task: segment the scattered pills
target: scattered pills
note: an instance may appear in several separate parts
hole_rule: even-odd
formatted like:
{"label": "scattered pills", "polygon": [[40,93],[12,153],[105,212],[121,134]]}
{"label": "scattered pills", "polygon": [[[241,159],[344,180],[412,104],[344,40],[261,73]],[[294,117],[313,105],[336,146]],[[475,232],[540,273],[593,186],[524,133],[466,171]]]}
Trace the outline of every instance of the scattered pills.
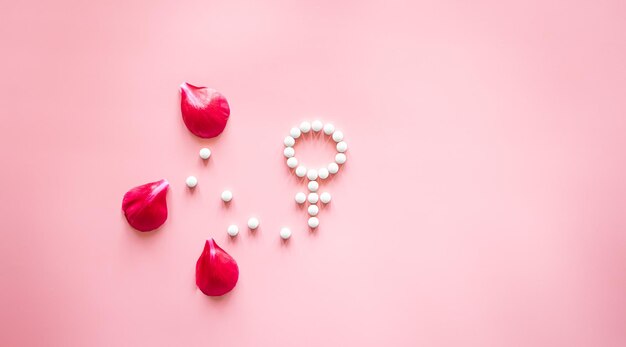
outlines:
{"label": "scattered pills", "polygon": [[299,128],[295,127],[290,130],[290,136],[295,139],[299,138],[301,135],[301,130]]}
{"label": "scattered pills", "polygon": [[328,171],[332,174],[334,174],[338,172],[339,168],[337,163],[330,163],[328,166]]}
{"label": "scattered pills", "polygon": [[295,172],[298,177],[304,177],[307,173],[307,168],[304,166],[301,165],[296,168]]}
{"label": "scattered pills", "polygon": [[334,124],[328,123],[324,125],[323,130],[326,135],[332,135],[335,130]]}
{"label": "scattered pills", "polygon": [[311,216],[315,216],[317,215],[319,211],[319,207],[316,205],[310,205],[307,210],[308,210],[308,214]]}
{"label": "scattered pills", "polygon": [[234,237],[238,235],[239,231],[239,230],[238,226],[233,224],[234,225],[230,225],[227,229],[227,232],[229,236]]}
{"label": "scattered pills", "polygon": [[260,224],[258,219],[254,217],[250,217],[247,223],[249,229],[254,230],[258,228],[259,224]]}
{"label": "scattered pills", "polygon": [[295,139],[293,137],[289,136],[286,136],[284,140],[284,145],[288,147],[291,147],[295,145]]}
{"label": "scattered pills", "polygon": [[309,169],[307,172],[307,178],[312,181],[317,179],[318,177],[318,173],[316,169]]}
{"label": "scattered pills", "polygon": [[321,202],[325,204],[328,204],[331,200],[331,194],[327,192],[323,192],[322,194],[321,192],[320,198],[319,196]]}
{"label": "scattered pills", "polygon": [[302,204],[306,201],[307,197],[305,193],[301,192],[300,192],[295,195],[295,200],[298,204]]}
{"label": "scattered pills", "polygon": [[211,152],[209,148],[203,148],[199,151],[199,155],[201,159],[206,160],[211,156]]}
{"label": "scattered pills", "polygon": [[308,198],[307,198],[309,203],[314,204],[318,202],[319,198],[318,194],[314,192],[308,194]]}
{"label": "scattered pills", "polygon": [[186,179],[186,184],[189,188],[193,188],[197,186],[198,181],[196,177],[194,176],[188,176]]}
{"label": "scattered pills", "polygon": [[308,220],[308,224],[310,228],[317,228],[319,225],[319,219],[316,217],[310,217]]}
{"label": "scattered pills", "polygon": [[225,202],[230,202],[232,200],[233,196],[232,192],[228,190],[224,190],[221,195],[221,199]]}
{"label": "scattered pills", "polygon": [[335,157],[335,162],[338,164],[344,164],[346,162],[347,158],[345,154],[343,153],[337,153]]}
{"label": "scattered pills", "polygon": [[285,240],[289,239],[291,236],[291,231],[289,228],[285,227],[282,227],[280,231],[280,237]]}
{"label": "scattered pills", "polygon": [[347,143],[345,141],[341,141],[337,143],[336,147],[337,151],[342,153],[347,151],[348,147]]}
{"label": "scattered pills", "polygon": [[295,153],[295,151],[293,147],[286,147],[284,150],[284,156],[288,158],[294,157]]}
{"label": "scattered pills", "polygon": [[[332,135],[333,140],[336,142],[341,142],[343,140],[344,136],[342,132],[338,130],[336,130]],[[347,147],[346,148],[347,150]]]}
{"label": "scattered pills", "polygon": [[311,127],[314,132],[318,132],[322,130],[323,128],[323,124],[322,122],[318,120],[314,120],[312,123]]}
{"label": "scattered pills", "polygon": [[299,128],[302,133],[307,133],[311,130],[312,124],[306,121],[300,124]]}
{"label": "scattered pills", "polygon": [[294,168],[298,165],[298,161],[295,157],[291,157],[287,159],[287,166],[290,168]]}
{"label": "scattered pills", "polygon": [[329,172],[327,168],[321,168],[319,169],[318,170],[318,174],[319,178],[324,179],[328,178],[329,174]]}
{"label": "scattered pills", "polygon": [[319,183],[315,181],[311,181],[308,183],[308,187],[309,191],[314,192],[316,192],[319,188]]}

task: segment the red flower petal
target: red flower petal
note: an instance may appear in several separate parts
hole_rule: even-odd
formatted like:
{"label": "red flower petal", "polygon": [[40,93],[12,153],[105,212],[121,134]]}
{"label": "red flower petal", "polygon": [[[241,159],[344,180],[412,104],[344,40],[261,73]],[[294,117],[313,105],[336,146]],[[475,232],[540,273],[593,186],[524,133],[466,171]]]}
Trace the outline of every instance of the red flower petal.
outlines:
{"label": "red flower petal", "polygon": [[238,266],[235,260],[227,253],[217,245],[213,239],[206,240],[204,249],[197,262],[196,269],[196,283],[198,287],[205,295],[212,296],[218,296],[226,294],[234,288],[238,280],[239,272]]}
{"label": "red flower petal", "polygon": [[134,228],[140,231],[150,231],[159,227],[166,221],[168,214],[166,199],[166,194],[170,185],[167,180],[163,179],[158,181],[145,184],[131,189],[124,196],[122,205],[122,209],[129,224]]}
{"label": "red flower petal", "polygon": [[181,108],[183,120],[188,129],[197,136],[204,138],[212,138],[217,136],[222,133],[229,118],[230,112],[229,104],[224,96],[215,90],[210,88],[194,86],[185,82],[180,86],[181,96]]}

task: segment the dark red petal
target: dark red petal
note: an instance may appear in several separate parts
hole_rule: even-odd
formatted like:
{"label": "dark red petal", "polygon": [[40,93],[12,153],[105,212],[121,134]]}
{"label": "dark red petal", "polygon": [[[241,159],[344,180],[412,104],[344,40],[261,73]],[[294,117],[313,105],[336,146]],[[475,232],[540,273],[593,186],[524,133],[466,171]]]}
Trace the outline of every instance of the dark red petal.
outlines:
{"label": "dark red petal", "polygon": [[230,112],[229,104],[224,96],[215,90],[210,88],[194,86],[185,82],[180,85],[181,97],[181,110],[184,123],[191,132],[197,136],[204,138],[212,138],[217,136],[222,133],[229,118]]}
{"label": "dark red petal", "polygon": [[158,228],[166,221],[168,214],[166,199],[166,194],[170,185],[167,180],[163,179],[158,181],[145,184],[131,189],[124,196],[122,205],[122,209],[129,224],[134,228],[140,231],[150,231]]}
{"label": "dark red petal", "polygon": [[206,240],[204,249],[197,262],[196,269],[196,283],[198,287],[205,295],[212,296],[218,296],[226,294],[234,288],[238,280],[239,274],[238,266],[235,260],[227,253],[217,245],[213,239]]}

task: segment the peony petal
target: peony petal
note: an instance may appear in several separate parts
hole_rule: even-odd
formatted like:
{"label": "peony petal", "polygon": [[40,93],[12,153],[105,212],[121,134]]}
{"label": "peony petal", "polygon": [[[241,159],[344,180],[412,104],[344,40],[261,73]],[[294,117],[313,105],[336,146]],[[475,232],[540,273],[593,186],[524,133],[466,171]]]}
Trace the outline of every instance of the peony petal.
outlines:
{"label": "peony petal", "polygon": [[167,180],[163,179],[158,181],[145,184],[131,189],[124,196],[122,205],[122,209],[129,224],[134,228],[143,232],[153,230],[159,227],[166,221],[168,214],[166,199],[166,194],[170,185]]}
{"label": "peony petal", "polygon": [[204,249],[197,262],[196,267],[196,283],[198,287],[205,295],[212,296],[220,296],[226,294],[234,288],[238,280],[239,274],[238,266],[235,260],[227,253],[217,245],[213,239],[206,240]]}
{"label": "peony petal", "polygon": [[194,86],[185,82],[180,85],[181,97],[181,108],[183,120],[188,129],[197,136],[204,138],[212,138],[217,136],[222,133],[229,118],[230,112],[229,104],[224,96],[215,90],[210,88]]}

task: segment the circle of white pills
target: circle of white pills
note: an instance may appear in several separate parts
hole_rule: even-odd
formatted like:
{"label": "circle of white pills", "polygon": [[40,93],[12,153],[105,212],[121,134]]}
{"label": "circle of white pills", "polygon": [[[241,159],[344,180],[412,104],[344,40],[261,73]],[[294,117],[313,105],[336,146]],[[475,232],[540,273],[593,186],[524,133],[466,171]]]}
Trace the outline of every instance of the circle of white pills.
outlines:
{"label": "circle of white pills", "polygon": [[309,193],[307,199],[309,203],[314,204],[318,202],[319,198],[318,194],[313,192],[311,193]]}
{"label": "circle of white pills", "polygon": [[295,151],[293,147],[286,147],[284,150],[284,156],[288,158],[294,157],[295,153]]}
{"label": "circle of white pills", "polygon": [[287,159],[287,165],[288,167],[293,169],[293,168],[297,167],[298,163],[298,162],[297,158],[293,157],[291,157]]}
{"label": "circle of white pills", "polygon": [[189,188],[193,188],[197,186],[198,181],[196,177],[194,176],[188,176],[186,179],[186,184]]}
{"label": "circle of white pills", "polygon": [[228,226],[227,231],[228,235],[232,237],[238,236],[239,230],[238,226],[233,224],[233,225]]}
{"label": "circle of white pills", "polygon": [[224,190],[221,195],[221,199],[225,202],[230,202],[232,200],[233,196],[232,192],[228,190]]}
{"label": "circle of white pills", "polygon": [[316,217],[311,217],[308,219],[308,223],[309,227],[313,228],[317,228],[319,225],[319,219]]}
{"label": "circle of white pills", "polygon": [[325,204],[329,203],[331,201],[331,197],[330,193],[326,192],[324,192],[320,194],[320,201]]}
{"label": "circle of white pills", "polygon": [[250,217],[247,223],[249,229],[254,230],[258,228],[259,224],[260,224],[258,219],[254,217]]}
{"label": "circle of white pills", "polygon": [[306,201],[307,197],[305,193],[301,192],[300,192],[295,195],[295,200],[298,204],[302,204]]}
{"label": "circle of white pills", "polygon": [[312,192],[316,192],[319,188],[319,183],[315,181],[310,181],[308,184],[308,190]]}
{"label": "circle of white pills", "polygon": [[199,150],[199,155],[201,159],[206,160],[210,158],[211,152],[209,148],[201,148],[200,152]]}
{"label": "circle of white pills", "polygon": [[291,231],[289,228],[285,227],[282,227],[280,231],[280,237],[285,240],[289,239],[291,236]]}
{"label": "circle of white pills", "polygon": [[335,157],[335,162],[338,164],[344,164],[346,162],[347,158],[345,154],[343,153],[337,153]]}
{"label": "circle of white pills", "polygon": [[315,216],[317,215],[319,211],[319,207],[316,205],[310,205],[307,210],[309,215],[311,216]]}

